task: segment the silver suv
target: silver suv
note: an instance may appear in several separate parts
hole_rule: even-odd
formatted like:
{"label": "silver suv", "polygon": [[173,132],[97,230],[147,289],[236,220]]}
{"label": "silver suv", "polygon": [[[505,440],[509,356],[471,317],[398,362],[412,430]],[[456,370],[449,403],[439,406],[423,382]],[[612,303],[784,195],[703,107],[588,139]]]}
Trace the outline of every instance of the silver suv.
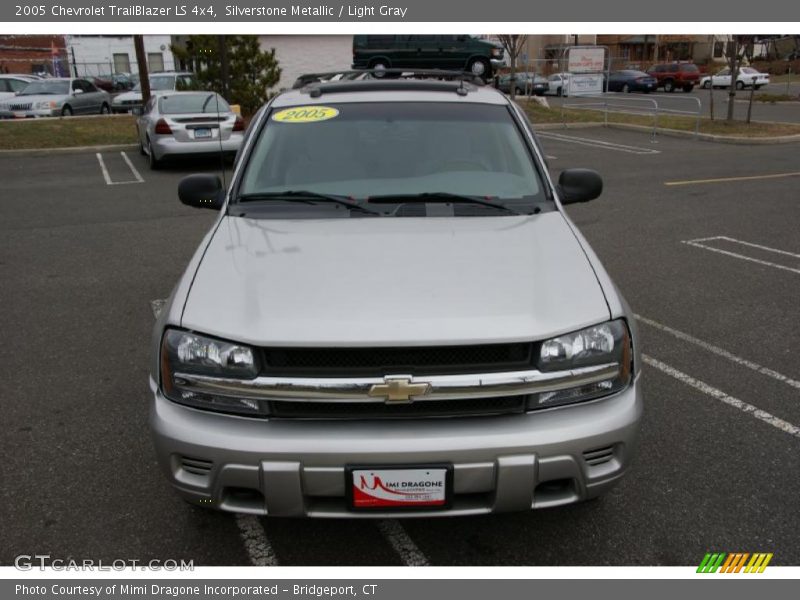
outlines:
{"label": "silver suv", "polygon": [[219,211],[218,219],[197,250],[157,322],[153,340],[151,425],[160,464],[169,481],[189,503],[228,511],[266,515],[325,517],[470,515],[558,506],[596,497],[611,488],[625,472],[634,449],[642,409],[639,356],[631,312],[590,247],[564,212],[563,205],[599,197],[603,182],[595,172],[576,168],[562,172],[557,185],[549,178],[541,150],[525,114],[498,91],[462,80],[396,78],[318,82],[275,96],[252,120],[228,190],[214,175],[190,175],[181,181],[178,192],[183,203]]}

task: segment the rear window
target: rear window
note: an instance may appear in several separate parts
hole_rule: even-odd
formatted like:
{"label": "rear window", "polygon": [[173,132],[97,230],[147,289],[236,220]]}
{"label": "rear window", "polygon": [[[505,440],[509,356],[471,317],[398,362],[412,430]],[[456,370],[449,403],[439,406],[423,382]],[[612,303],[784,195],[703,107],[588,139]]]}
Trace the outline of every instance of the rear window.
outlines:
{"label": "rear window", "polygon": [[[278,109],[270,116],[250,156],[239,192],[245,194],[298,190],[341,195],[359,200],[382,195],[440,193],[465,194],[509,200],[524,207],[531,202],[544,199],[543,187],[532,157],[515,121],[505,106],[448,103],[380,102],[329,104],[322,108],[335,116],[312,122],[283,122],[281,114],[291,109]],[[318,107],[294,107],[300,112]]]}
{"label": "rear window", "polygon": [[197,94],[185,94],[164,96],[159,99],[159,112],[163,114],[204,113],[230,112],[230,107],[225,100],[215,93],[199,93]]}

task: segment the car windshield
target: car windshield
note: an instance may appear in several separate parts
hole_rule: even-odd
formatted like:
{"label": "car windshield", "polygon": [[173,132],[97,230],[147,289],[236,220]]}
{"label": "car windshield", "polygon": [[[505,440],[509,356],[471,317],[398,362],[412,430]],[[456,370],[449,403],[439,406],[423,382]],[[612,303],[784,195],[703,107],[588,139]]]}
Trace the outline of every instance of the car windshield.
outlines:
{"label": "car windshield", "polygon": [[[164,90],[173,90],[175,86],[175,76],[153,76],[149,79],[151,91]],[[133,88],[133,91],[141,91],[141,81]]]}
{"label": "car windshield", "polygon": [[278,110],[271,115],[256,144],[248,162],[239,191],[240,195],[267,194],[290,190],[300,190],[339,196],[359,201],[379,196],[410,196],[428,194],[452,194],[494,199],[514,204],[517,210],[528,212],[545,197],[539,176],[518,127],[505,106],[440,102],[416,103],[379,102],[334,104]]}
{"label": "car windshield", "polygon": [[683,64],[685,65],[680,65],[679,70],[683,72],[697,72],[698,70],[697,66],[693,64]]}
{"label": "car windshield", "polygon": [[23,90],[20,95],[37,95],[41,94],[50,95],[65,95],[69,94],[69,81],[32,81]]}
{"label": "car windshield", "polygon": [[179,94],[166,96],[159,98],[159,112],[163,114],[202,113],[227,113],[231,110],[227,102],[218,95],[214,93],[199,93],[195,94]]}

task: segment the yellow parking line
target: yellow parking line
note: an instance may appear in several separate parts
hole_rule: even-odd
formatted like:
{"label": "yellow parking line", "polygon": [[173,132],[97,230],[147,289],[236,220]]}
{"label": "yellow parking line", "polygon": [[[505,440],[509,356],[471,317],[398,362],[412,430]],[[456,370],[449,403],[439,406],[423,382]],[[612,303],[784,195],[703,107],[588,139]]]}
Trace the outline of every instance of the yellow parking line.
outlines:
{"label": "yellow parking line", "polygon": [[781,178],[800,176],[800,171],[798,172],[793,172],[773,174],[749,176],[732,177],[708,179],[674,181],[664,182],[664,185],[669,186],[675,186],[701,184],[716,183],[722,183],[742,181]]}

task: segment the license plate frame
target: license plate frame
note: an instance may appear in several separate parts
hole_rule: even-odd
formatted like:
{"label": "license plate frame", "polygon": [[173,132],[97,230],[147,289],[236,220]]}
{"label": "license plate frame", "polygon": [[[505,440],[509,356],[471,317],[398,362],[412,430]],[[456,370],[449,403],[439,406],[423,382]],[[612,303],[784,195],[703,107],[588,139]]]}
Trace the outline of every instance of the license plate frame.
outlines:
{"label": "license plate frame", "polygon": [[213,137],[211,128],[198,128],[194,129],[194,138],[204,140],[210,139]]}
{"label": "license plate frame", "polygon": [[[439,511],[451,508],[453,499],[453,465],[449,463],[428,463],[422,464],[392,464],[388,465],[362,464],[348,464],[345,468],[345,487],[347,510],[354,512],[396,512],[400,513],[426,511]],[[355,476],[360,478],[361,474],[382,476],[392,474],[399,476],[415,473],[420,476],[429,471],[441,472],[441,475],[434,476],[434,480],[443,480],[443,499],[432,501],[417,500],[413,501],[407,501],[386,502],[384,498],[369,502],[356,497],[356,485]]]}

